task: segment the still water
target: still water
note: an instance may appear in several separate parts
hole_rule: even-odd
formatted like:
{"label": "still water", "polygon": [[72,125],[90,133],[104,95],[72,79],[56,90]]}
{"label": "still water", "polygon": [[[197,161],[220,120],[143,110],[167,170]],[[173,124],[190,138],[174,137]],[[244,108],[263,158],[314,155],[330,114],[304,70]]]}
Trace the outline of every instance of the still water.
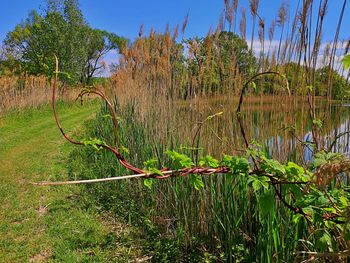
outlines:
{"label": "still water", "polygon": [[[326,100],[319,98],[315,101],[314,113],[316,117],[314,122],[310,117],[310,108],[306,98],[284,96],[268,97],[247,97],[242,105],[242,113],[243,125],[248,141],[259,145],[273,157],[282,161],[293,160],[303,164],[311,160],[314,140],[312,132],[313,122],[318,126],[316,134],[319,148],[328,150],[333,143],[332,150],[347,154],[350,150],[349,146],[350,116],[350,103],[334,102],[329,105]],[[183,102],[177,102],[152,108],[145,120],[154,129],[153,136],[157,137],[167,144],[170,140],[178,145],[191,147],[193,143],[193,137],[200,126],[199,141],[195,140],[195,146],[200,148],[203,154],[210,154],[219,157],[224,154],[241,154],[245,149],[243,139],[235,112],[238,102],[238,96],[222,96],[209,99],[200,99]]]}

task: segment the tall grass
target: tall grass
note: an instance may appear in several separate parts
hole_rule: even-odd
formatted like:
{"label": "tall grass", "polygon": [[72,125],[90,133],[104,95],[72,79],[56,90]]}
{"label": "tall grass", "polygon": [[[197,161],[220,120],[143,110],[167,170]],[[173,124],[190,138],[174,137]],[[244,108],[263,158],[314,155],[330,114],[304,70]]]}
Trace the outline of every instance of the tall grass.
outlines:
{"label": "tall grass", "polygon": [[[12,76],[4,76],[0,77],[0,115],[8,111],[13,109],[18,110],[24,109],[30,107],[36,107],[41,105],[50,103],[52,98],[52,82],[48,78],[41,76],[26,76],[20,75],[18,76],[14,75]],[[74,101],[79,93],[81,88],[77,87],[70,87],[61,85],[60,92],[60,99],[67,101]]]}

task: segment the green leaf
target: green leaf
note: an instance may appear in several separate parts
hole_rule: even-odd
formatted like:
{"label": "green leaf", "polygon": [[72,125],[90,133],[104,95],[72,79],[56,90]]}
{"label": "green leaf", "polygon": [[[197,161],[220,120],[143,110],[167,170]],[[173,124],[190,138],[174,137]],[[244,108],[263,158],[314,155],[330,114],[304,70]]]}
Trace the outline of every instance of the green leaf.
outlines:
{"label": "green leaf", "polygon": [[153,185],[153,179],[151,178],[147,178],[146,180],[145,178],[143,182],[145,186],[151,190]]}
{"label": "green leaf", "polygon": [[298,224],[300,221],[301,220],[303,219],[303,215],[299,214],[295,214],[294,216],[293,214],[293,219],[292,220],[294,224]]}
{"label": "green leaf", "polygon": [[342,61],[344,66],[344,69],[346,69],[350,68],[350,54],[346,55],[345,55]]}
{"label": "green leaf", "polygon": [[156,164],[158,163],[157,159],[153,158],[151,159],[150,159],[146,161],[144,161],[145,170],[146,169],[155,168]]}
{"label": "green leaf", "polygon": [[308,215],[312,216],[315,212],[314,209],[313,209],[310,207],[304,207],[306,208],[302,208],[303,212]]}
{"label": "green leaf", "polygon": [[342,207],[346,208],[347,206],[348,208],[349,200],[345,197],[347,196],[340,196],[339,199],[340,202]]}
{"label": "green leaf", "polygon": [[257,89],[257,86],[255,82],[251,82],[251,85],[254,91],[258,90]]}
{"label": "green leaf", "polygon": [[313,120],[313,124],[320,128],[322,128],[323,124],[323,121],[320,119],[317,118]]}
{"label": "green leaf", "polygon": [[196,190],[200,190],[199,189],[204,187],[204,184],[202,178],[199,174],[192,174],[189,176],[190,180],[190,181],[193,186]]}
{"label": "green leaf", "polygon": [[270,159],[268,159],[264,157],[261,159],[265,162],[262,163],[262,168],[268,172],[275,174],[282,175],[284,175],[286,172],[284,165],[283,165],[276,160]]}
{"label": "green leaf", "polygon": [[315,158],[313,162],[313,166],[316,168],[322,165],[327,163],[328,162],[339,160],[342,158],[342,155],[338,153],[329,152],[323,151],[319,152],[315,155]]}
{"label": "green leaf", "polygon": [[319,245],[321,249],[321,250],[326,251],[328,247],[329,248],[331,249],[332,247],[332,240],[331,235],[327,232],[329,231],[325,231],[319,239]]}
{"label": "green leaf", "polygon": [[183,154],[177,152],[173,150],[167,150],[166,153],[174,163],[174,165],[173,163],[175,169],[186,168],[188,168],[194,166],[194,164],[191,159],[191,158]]}
{"label": "green leaf", "polygon": [[234,174],[238,175],[239,174],[248,174],[249,172],[250,165],[248,159],[247,159],[243,157],[239,157],[235,156],[225,155],[223,159],[222,163],[224,166],[228,166],[231,170],[231,173]]}
{"label": "green leaf", "polygon": [[285,167],[286,172],[289,180],[293,180],[307,182],[310,180],[310,174],[307,173],[304,168],[298,165],[293,162],[288,162],[286,166]]}
{"label": "green leaf", "polygon": [[275,198],[273,189],[268,191],[265,191],[259,198],[259,206],[261,214],[264,216],[268,214],[272,214],[275,210]]}
{"label": "green leaf", "polygon": [[129,149],[124,146],[121,146],[121,149],[120,149],[122,153],[124,153],[128,155],[129,155],[130,151],[129,153]]}
{"label": "green leaf", "polygon": [[215,117],[219,116],[223,114],[223,112],[219,112],[212,115],[209,115],[206,119],[206,120],[210,120],[214,118]]}
{"label": "green leaf", "polygon": [[161,171],[161,170],[154,168],[150,168],[146,171],[152,174],[157,175],[164,176],[164,175]]}
{"label": "green leaf", "polygon": [[290,192],[294,194],[294,196],[297,200],[301,198],[302,196],[302,189],[301,191],[300,186],[293,184],[289,184],[291,185],[286,185],[285,187],[287,191],[289,190]]}
{"label": "green leaf", "polygon": [[104,147],[100,146],[105,144],[104,143],[102,140],[95,138],[89,138],[87,139],[83,139],[82,142],[85,146],[89,146],[93,148],[93,149],[98,151],[102,149]]}
{"label": "green leaf", "polygon": [[237,168],[242,172],[249,172],[250,164],[248,160],[248,159],[242,157],[240,158],[236,158],[238,159],[238,163]]}
{"label": "green leaf", "polygon": [[262,177],[250,176],[248,180],[247,179],[247,184],[252,186],[254,191],[257,192],[263,187],[264,189],[268,189],[269,185],[269,178],[265,177]]}
{"label": "green leaf", "polygon": [[260,181],[259,180],[255,180],[252,182],[252,186],[255,192],[259,191],[261,187],[262,186]]}
{"label": "green leaf", "polygon": [[199,161],[200,166],[202,166],[206,165],[210,167],[215,168],[219,167],[219,161],[212,157],[213,156],[208,155],[206,156],[201,158],[200,163]]}

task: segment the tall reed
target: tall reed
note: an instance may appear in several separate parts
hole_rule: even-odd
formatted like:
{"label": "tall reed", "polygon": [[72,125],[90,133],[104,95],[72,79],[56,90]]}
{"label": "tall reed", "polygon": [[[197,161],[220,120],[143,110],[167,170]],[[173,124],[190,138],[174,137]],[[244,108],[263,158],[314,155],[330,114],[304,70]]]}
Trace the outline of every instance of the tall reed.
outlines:
{"label": "tall reed", "polygon": [[[36,107],[41,105],[46,104],[51,102],[51,91],[52,83],[48,78],[44,77],[29,76],[23,75],[18,76],[14,75],[15,76],[6,76],[0,77],[0,114],[2,114],[9,110],[15,109],[17,110],[24,109],[28,107]],[[60,98],[66,101],[73,101],[79,93],[79,88],[75,87],[61,87]]]}

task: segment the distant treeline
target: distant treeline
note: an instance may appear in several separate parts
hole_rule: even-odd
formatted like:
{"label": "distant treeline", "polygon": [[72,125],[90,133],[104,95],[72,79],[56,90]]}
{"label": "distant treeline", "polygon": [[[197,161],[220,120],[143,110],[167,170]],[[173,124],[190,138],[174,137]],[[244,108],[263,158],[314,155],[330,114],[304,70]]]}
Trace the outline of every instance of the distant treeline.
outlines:
{"label": "distant treeline", "polygon": [[[169,98],[190,98],[200,95],[224,94],[228,92],[238,93],[240,88],[245,81],[255,74],[266,71],[278,71],[288,78],[292,93],[301,95],[309,93],[316,95],[340,99],[350,97],[349,72],[338,62],[341,57],[349,52],[350,40],[339,40],[339,33],[343,22],[346,0],[341,6],[335,35],[332,42],[326,44],[322,40],[324,19],[327,14],[328,0],[312,1],[302,1],[293,18],[288,12],[288,5],[284,2],[268,29],[264,21],[259,14],[259,0],[250,0],[250,11],[252,18],[252,35],[247,44],[246,25],[247,16],[245,9],[238,10],[238,1],[224,0],[224,11],[215,30],[209,30],[206,37],[184,38],[188,20],[188,14],[180,29],[177,25],[172,31],[167,27],[164,33],[156,32],[151,28],[149,35],[145,35],[142,25],[138,37],[131,43],[126,39],[113,33],[91,28],[83,16],[77,0],[49,0],[43,12],[32,11],[26,20],[16,26],[14,30],[8,33],[3,45],[0,63],[0,76],[15,74],[44,75],[49,77],[53,75],[53,54],[59,55],[60,63],[60,78],[63,83],[74,84],[91,84],[100,73],[108,69],[103,57],[112,50],[119,52],[119,60],[112,68],[112,80],[117,90],[122,86],[130,90],[143,89],[153,94],[162,94]],[[253,92],[260,94],[271,94],[282,90],[283,86],[277,78],[265,77],[252,85]],[[253,53],[253,44],[259,52]]]}

